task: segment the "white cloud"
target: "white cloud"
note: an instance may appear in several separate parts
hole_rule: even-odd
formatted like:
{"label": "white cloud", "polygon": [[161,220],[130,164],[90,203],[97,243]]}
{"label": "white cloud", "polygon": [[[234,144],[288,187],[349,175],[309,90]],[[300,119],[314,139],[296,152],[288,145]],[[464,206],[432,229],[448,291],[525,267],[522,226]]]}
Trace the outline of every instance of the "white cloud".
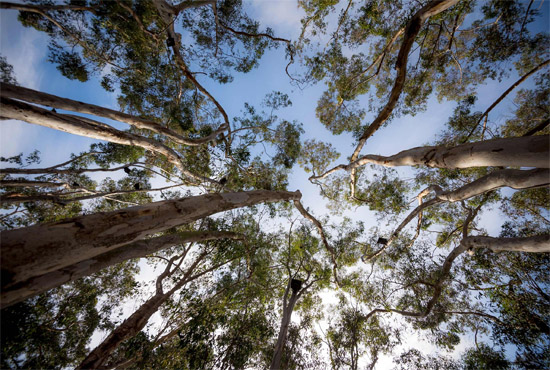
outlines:
{"label": "white cloud", "polygon": [[303,10],[299,7],[295,1],[275,0],[255,0],[245,2],[244,7],[250,10],[251,17],[259,22],[262,27],[270,27],[275,30],[276,37],[295,38],[301,33],[301,20],[305,14]]}
{"label": "white cloud", "polygon": [[0,40],[1,38],[0,47],[1,53],[13,67],[16,78],[19,84],[23,86],[35,89],[39,89],[43,73],[39,67],[46,58],[47,51],[48,37],[33,29],[23,27],[17,20],[13,11],[2,11],[0,14],[1,25]]}

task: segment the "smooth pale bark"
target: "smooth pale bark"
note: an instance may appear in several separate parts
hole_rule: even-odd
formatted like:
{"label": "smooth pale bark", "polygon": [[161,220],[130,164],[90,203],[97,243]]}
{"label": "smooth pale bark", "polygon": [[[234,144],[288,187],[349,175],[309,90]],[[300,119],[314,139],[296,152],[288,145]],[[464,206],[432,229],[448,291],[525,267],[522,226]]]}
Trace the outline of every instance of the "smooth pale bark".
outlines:
{"label": "smooth pale bark", "polygon": [[190,146],[197,146],[215,140],[217,136],[225,130],[217,130],[205,137],[194,139],[186,138],[167,128],[154,121],[144,119],[111,109],[95,105],[60,97],[31,89],[5,83],[1,83],[0,94],[5,97],[65,110],[98,116],[122,122],[141,129],[146,129],[165,136],[177,143]]}
{"label": "smooth pale bark", "polygon": [[399,51],[395,65],[397,75],[387,103],[375,119],[363,133],[355,150],[350,161],[355,161],[368,138],[371,136],[379,129],[392,113],[398,101],[403,89],[406,79],[408,57],[413,44],[425,21],[430,17],[440,13],[457,3],[459,0],[436,0],[430,2],[426,5],[417,11],[409,21],[404,32],[404,38]]}
{"label": "smooth pale bark", "polygon": [[270,367],[270,370],[279,370],[283,352],[287,337],[288,329],[294,307],[299,296],[297,291],[293,291],[287,305],[283,309],[283,315],[277,341],[276,343],[275,350]]}
{"label": "smooth pale bark", "polygon": [[391,156],[371,155],[366,155],[347,165],[340,165],[333,168],[321,175],[309,177],[311,181],[322,179],[335,172],[341,170],[348,171],[370,163],[389,167],[398,166],[424,166],[449,169],[456,168],[482,167],[489,166],[550,168],[549,158],[550,152],[550,135],[545,135],[496,139],[473,143],[462,144],[455,147],[435,146],[418,147],[403,151]]}
{"label": "smooth pale bark", "polygon": [[485,236],[471,236],[464,238],[461,243],[464,247],[474,249],[486,248],[491,250],[494,252],[509,251],[538,253],[550,253],[550,235],[546,234],[547,235],[542,235],[524,238],[497,238]]}
{"label": "smooth pale bark", "polygon": [[501,187],[510,187],[516,189],[523,189],[547,186],[550,184],[550,169],[544,169],[522,170],[510,169],[496,171],[460,188],[450,191],[444,191],[437,185],[433,185],[422,191],[421,196],[425,196],[431,191],[435,191],[435,197],[428,201],[421,204],[412,211],[393,232],[386,244],[369,256],[363,256],[363,261],[367,261],[380,255],[386,248],[390,246],[400,233],[415,216],[420,215],[424,209],[436,204],[444,202],[453,202],[465,200]]}
{"label": "smooth pale bark", "polygon": [[29,227],[1,232],[2,282],[2,289],[6,289],[13,285],[27,280],[95,257],[108,251],[145,238],[150,235],[224,211],[254,205],[259,203],[301,199],[300,191],[293,192],[257,190],[246,192],[209,194],[185,198],[157,202],[110,212],[104,212],[81,216],[53,223],[36,225]]}
{"label": "smooth pale bark", "polygon": [[97,256],[43,275],[34,277],[18,284],[11,286],[7,289],[3,289],[1,293],[0,306],[2,308],[9,306],[63,284],[92,274],[105,268],[133,258],[142,258],[156,252],[179,244],[226,238],[233,239],[241,239],[240,235],[232,232],[218,231],[189,231],[141,240],[129,244]]}
{"label": "smooth pale bark", "polygon": [[127,132],[118,130],[106,124],[81,117],[66,115],[51,111],[32,105],[12,99],[1,97],[0,99],[2,106],[2,116],[8,118],[39,125],[73,134],[125,145],[134,146],[138,146],[164,156],[186,176],[198,182],[208,182],[218,184],[217,182],[211,179],[191,173],[184,166],[179,156],[174,150],[155,140],[144,137]]}

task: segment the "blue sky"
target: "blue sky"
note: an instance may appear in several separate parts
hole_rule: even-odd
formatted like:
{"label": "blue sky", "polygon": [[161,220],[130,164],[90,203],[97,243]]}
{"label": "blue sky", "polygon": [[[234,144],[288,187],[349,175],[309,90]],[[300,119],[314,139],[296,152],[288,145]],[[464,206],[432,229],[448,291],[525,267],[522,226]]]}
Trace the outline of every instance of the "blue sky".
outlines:
{"label": "blue sky", "polygon": [[[282,118],[302,122],[306,131],[304,138],[331,142],[342,154],[338,163],[342,163],[354,148],[351,135],[332,136],[315,117],[316,102],[325,87],[321,84],[302,90],[290,85],[284,70],[287,62],[283,45],[279,49],[266,52],[258,68],[247,74],[236,74],[233,84],[219,86],[199,75],[199,81],[205,85],[232,117],[238,116],[246,101],[256,106],[267,93],[275,90],[287,93],[291,98],[293,105],[277,114]],[[0,52],[13,65],[16,77],[20,85],[57,95],[116,109],[116,95],[105,92],[96,80],[83,83],[66,79],[47,60],[47,49],[48,39],[46,35],[20,25],[17,21],[17,11],[1,10],[0,15]],[[12,121],[0,121],[0,155],[5,157],[23,153],[27,154],[36,148],[42,152],[41,166],[53,165],[69,159],[70,154],[85,151],[94,140],[72,135],[35,125]],[[376,133],[363,150],[363,154],[369,153],[386,155],[428,143],[443,126],[457,103],[439,102],[431,97],[427,111],[414,116],[397,119],[388,126]],[[273,28],[276,36],[295,40],[300,33],[300,19],[303,14],[294,1],[248,1],[250,15],[264,26]],[[304,206],[311,207],[315,215],[326,214],[324,203],[318,194],[318,188],[307,181],[308,175],[297,167],[291,177],[290,190],[300,189],[302,193]],[[491,82],[481,86],[478,91],[477,110],[484,111],[518,76],[513,72],[510,77],[501,83]],[[484,215],[483,224],[493,236],[499,232],[501,221],[496,211]],[[376,225],[376,221],[370,212],[363,207],[346,214],[355,219],[365,221],[368,227]],[[490,116],[491,121],[503,119],[508,115],[513,97],[512,93]],[[543,4],[544,15],[535,28],[548,30],[550,1]],[[121,129],[125,125],[116,125]]]}

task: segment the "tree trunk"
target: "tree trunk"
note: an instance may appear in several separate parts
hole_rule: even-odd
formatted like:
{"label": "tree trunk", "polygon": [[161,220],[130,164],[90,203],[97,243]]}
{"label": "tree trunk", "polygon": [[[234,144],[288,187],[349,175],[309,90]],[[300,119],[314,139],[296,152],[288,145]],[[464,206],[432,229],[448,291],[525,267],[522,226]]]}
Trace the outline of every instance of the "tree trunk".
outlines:
{"label": "tree trunk", "polygon": [[182,288],[185,284],[198,278],[206,273],[210,272],[228,262],[228,261],[211,267],[197,274],[193,275],[194,271],[207,254],[203,253],[197,257],[186,270],[181,278],[167,293],[163,293],[162,286],[163,280],[172,275],[172,273],[180,267],[176,267],[170,272],[171,262],[157,279],[156,284],[156,294],[148,300],[136,311],[121,324],[110,333],[109,336],[88,355],[76,369],[105,369],[109,367],[103,365],[106,364],[109,357],[123,341],[133,337],[143,329],[149,319],[159,308],[164,303],[178,290]]}
{"label": "tree trunk", "polygon": [[170,296],[172,292],[161,294],[156,294],[148,300],[136,311],[106,337],[104,341],[89,354],[76,369],[102,369],[109,355],[125,340],[134,336],[140,332],[147,323],[149,319]]}
{"label": "tree trunk", "polygon": [[14,285],[2,290],[1,294],[0,305],[2,309],[6,307],[31,297],[68,282],[76,280],[84,276],[88,276],[105,268],[133,258],[142,258],[148,255],[175,245],[187,243],[226,238],[235,239],[240,239],[241,236],[232,232],[218,231],[189,231],[136,241],[116,249],[97,256],[40,276],[34,277]]}
{"label": "tree trunk", "polygon": [[366,155],[347,165],[339,165],[318,176],[312,176],[309,180],[317,180],[322,179],[335,172],[341,170],[349,171],[370,163],[389,167],[400,166],[425,166],[439,168],[464,168],[493,166],[550,168],[550,162],[548,158],[550,154],[550,135],[545,135],[495,139],[473,143],[462,144],[454,147],[436,146],[417,147],[403,151],[391,156],[371,155]]}
{"label": "tree trunk", "polygon": [[125,145],[141,147],[152,152],[160,154],[166,157],[168,161],[176,167],[186,176],[198,182],[214,182],[213,180],[193,174],[185,169],[178,154],[172,149],[157,141],[127,132],[118,130],[103,123],[84,118],[57,113],[35,106],[22,102],[3,97],[0,97],[0,101],[2,105],[2,116],[6,118],[18,120],[47,127],[61,131],[73,134]]}
{"label": "tree trunk", "polygon": [[485,236],[470,236],[463,239],[461,244],[467,248],[475,249],[486,248],[490,249],[494,252],[509,251],[539,253],[546,253],[550,252],[550,235],[548,234],[523,238],[522,237],[512,238],[497,238]]}
{"label": "tree trunk", "polygon": [[509,187],[515,189],[524,189],[547,186],[550,184],[550,169],[544,169],[522,170],[510,169],[496,171],[490,174],[480,178],[458,189],[451,191],[443,192],[439,186],[435,186],[436,194],[436,198],[448,202],[454,202],[467,199],[501,187]]}
{"label": "tree trunk", "polygon": [[510,169],[506,169],[491,173],[455,190],[445,191],[438,185],[433,185],[424,190],[421,194],[425,196],[431,191],[435,191],[435,197],[424,203],[422,203],[411,212],[392,233],[386,244],[373,253],[367,256],[363,256],[364,261],[369,260],[380,255],[387,247],[389,247],[411,220],[418,215],[425,209],[439,203],[446,202],[454,202],[468,199],[495,189],[506,186],[516,189],[522,189],[546,186],[550,185],[550,169],[544,169],[522,170]]}
{"label": "tree trunk", "polygon": [[360,166],[370,163],[379,164],[387,166],[404,166],[425,165],[429,167],[444,168],[463,168],[487,166],[526,167],[549,168],[550,164],[548,160],[550,143],[549,135],[496,139],[473,143],[464,144],[449,148],[441,146],[431,147],[419,147],[404,151],[389,157],[367,155],[359,159],[352,167]]}
{"label": "tree trunk", "polygon": [[232,209],[250,206],[258,203],[300,199],[301,195],[300,191],[294,192],[257,190],[246,192],[210,194],[173,200],[155,202],[143,205],[110,212],[103,212],[81,216],[53,223],[43,224],[1,232],[2,286],[3,290],[32,278],[76,264],[159,232],[200,219],[213,214]]}
{"label": "tree trunk", "polygon": [[203,144],[216,139],[217,135],[225,130],[214,132],[206,137],[194,139],[186,138],[163,126],[156,122],[137,117],[121,112],[95,105],[60,97],[53,95],[30,89],[5,83],[1,83],[0,94],[4,97],[20,100],[49,107],[93,115],[110,119],[125,123],[141,129],[146,129],[165,136],[177,143],[190,146],[195,146]]}
{"label": "tree trunk", "polygon": [[288,328],[290,323],[292,313],[296,302],[298,298],[298,291],[292,291],[292,294],[289,300],[288,304],[283,310],[283,315],[282,319],[279,333],[274,353],[270,367],[270,370],[279,370],[281,362],[283,352],[287,337]]}

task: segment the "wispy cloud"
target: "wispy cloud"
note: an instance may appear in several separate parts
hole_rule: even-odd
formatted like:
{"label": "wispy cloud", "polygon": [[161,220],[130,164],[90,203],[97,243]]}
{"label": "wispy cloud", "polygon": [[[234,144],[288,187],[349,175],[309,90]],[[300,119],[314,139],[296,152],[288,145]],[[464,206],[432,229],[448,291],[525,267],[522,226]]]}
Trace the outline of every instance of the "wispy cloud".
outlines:
{"label": "wispy cloud", "polygon": [[249,10],[249,14],[263,26],[273,28],[276,32],[277,37],[294,38],[301,33],[301,24],[300,20],[304,17],[305,13],[302,9],[298,7],[296,1],[274,0],[254,0],[245,2],[244,7]]}

